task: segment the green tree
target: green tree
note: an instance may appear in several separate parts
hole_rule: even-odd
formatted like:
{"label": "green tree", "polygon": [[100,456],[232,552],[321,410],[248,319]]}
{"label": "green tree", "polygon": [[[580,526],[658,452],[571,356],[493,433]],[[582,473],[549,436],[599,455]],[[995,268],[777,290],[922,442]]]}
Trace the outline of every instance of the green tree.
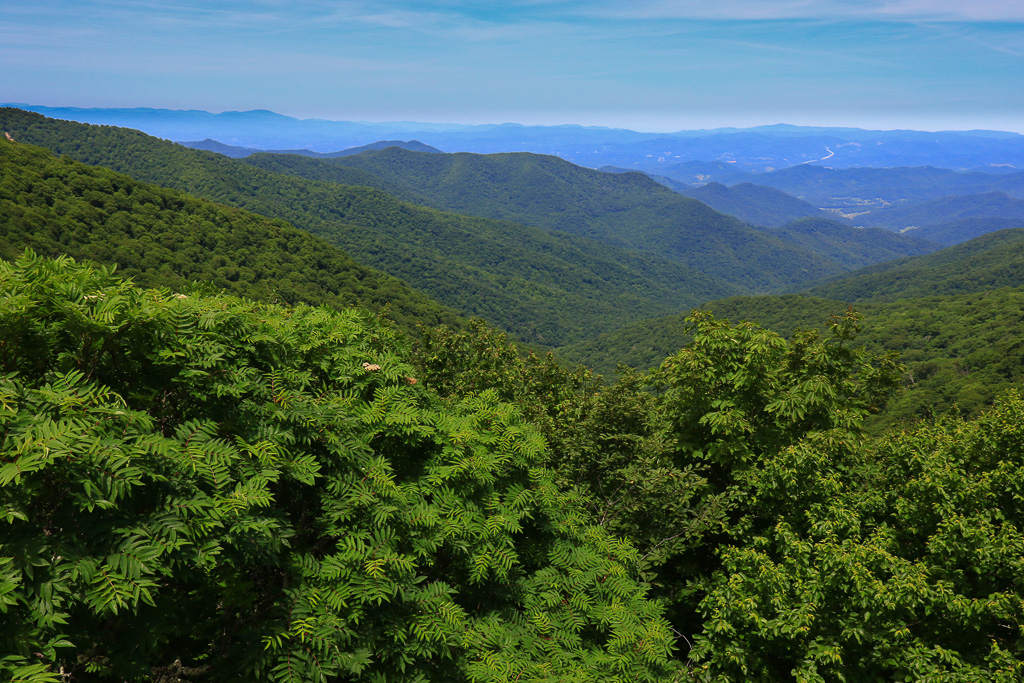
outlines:
{"label": "green tree", "polygon": [[28,255],[15,265],[0,263],[0,495],[0,672],[17,680],[58,681],[63,674],[114,679],[258,680],[651,681],[671,678],[668,625],[637,579],[637,551],[590,522],[575,496],[559,491],[548,471],[542,435],[492,391],[443,402],[418,383],[391,328],[361,311],[257,304],[234,298],[138,289],[106,270]]}
{"label": "green tree", "polygon": [[831,321],[829,337],[813,330],[797,332],[790,341],[748,322],[734,326],[699,310],[688,319],[694,340],[652,372],[649,381],[656,394],[656,413],[661,421],[667,461],[683,472],[703,478],[706,483],[694,493],[689,512],[697,522],[680,528],[674,520],[649,511],[673,541],[660,558],[656,581],[672,606],[671,619],[679,631],[691,637],[704,627],[697,606],[707,590],[707,580],[717,572],[726,548],[746,545],[753,531],[776,524],[776,510],[764,508],[754,495],[751,483],[771,457],[807,437],[835,444],[861,441],[863,417],[878,409],[897,385],[900,368],[892,356],[873,357],[848,343],[858,329],[858,316],[852,311]]}
{"label": "green tree", "polygon": [[1015,681],[1024,676],[1024,518],[1021,494],[1024,484],[1024,402],[1013,392],[973,424],[953,416],[884,439],[871,449],[814,437],[768,457],[750,483],[750,497],[776,520],[748,537],[747,543],[723,548],[722,564],[701,607],[706,622],[693,654],[704,679],[726,681],[830,680]]}

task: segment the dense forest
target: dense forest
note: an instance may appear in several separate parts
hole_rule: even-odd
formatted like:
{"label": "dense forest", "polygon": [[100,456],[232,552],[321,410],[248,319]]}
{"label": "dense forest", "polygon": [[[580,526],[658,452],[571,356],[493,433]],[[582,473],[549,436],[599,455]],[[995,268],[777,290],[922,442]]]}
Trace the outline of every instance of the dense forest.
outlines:
{"label": "dense forest", "polygon": [[[310,228],[228,205],[257,201],[231,183],[267,182],[269,201],[298,216],[316,215],[343,185],[287,180],[314,210],[285,209],[284,178],[200,151],[179,157],[172,146],[120,129],[60,128],[30,115],[27,129],[93,161],[144,176],[144,180],[0,138],[0,512],[0,678],[37,683],[79,681],[540,681],[1021,680],[1024,668],[1024,403],[1018,393],[1024,359],[1024,293],[1018,271],[1020,231],[1000,232],[948,250],[870,268],[803,294],[720,298],[686,314],[626,326],[557,353],[605,371],[565,365],[553,354],[528,350],[488,320],[466,319],[388,274],[365,267]],[[511,224],[423,209],[368,188],[344,190],[371,224],[493,227]],[[221,204],[148,183],[164,162],[190,184],[209,183]],[[538,303],[585,330],[592,323],[577,299],[536,294]],[[689,293],[703,303],[722,295]]]}
{"label": "dense forest", "polygon": [[870,680],[1017,680],[1024,672],[1021,487],[1024,475],[1024,402],[1013,392],[973,423],[952,416],[870,441],[862,436],[863,417],[881,409],[900,375],[895,361],[850,346],[859,322],[853,314],[835,318],[826,334],[798,333],[790,340],[749,324],[732,326],[704,314],[692,318],[693,342],[649,374],[625,376],[607,388],[539,356],[522,356],[503,336],[479,325],[463,332],[437,328],[409,355],[389,328],[361,312],[255,303],[231,297],[139,289],[100,268],[30,255],[0,267],[2,490],[5,515],[0,590],[4,674],[15,680],[444,680],[461,681]]}
{"label": "dense forest", "polygon": [[65,255],[117,266],[140,286],[169,286],[183,292],[199,281],[239,296],[290,303],[325,304],[346,307],[357,304],[376,311],[387,308],[389,317],[411,330],[418,324],[456,324],[459,316],[395,278],[359,264],[335,246],[280,221],[200,200],[177,191],[141,183],[121,174],[53,156],[49,151],[22,144],[0,144],[0,163],[5,171],[0,183],[0,220],[4,221],[0,241],[0,258],[15,259],[27,248],[51,257]]}
{"label": "dense forest", "polygon": [[[610,174],[576,166],[558,158],[533,154],[429,154],[394,147],[368,153],[332,159],[315,159],[293,155],[258,154],[244,159],[250,165],[312,180],[365,183],[416,202],[478,216],[513,220],[529,225],[586,236],[608,243],[666,256],[745,289],[749,293],[790,286],[887,259],[923,253],[938,248],[923,241],[892,233],[864,238],[864,231],[837,224],[830,227],[831,243],[823,244],[803,234],[795,240],[789,231],[759,231],[731,216],[752,217],[730,205],[729,217],[703,203],[670,191],[642,173]],[[858,242],[835,260],[835,242]],[[783,194],[766,187],[752,195],[769,212],[763,193]]]}
{"label": "dense forest", "polygon": [[[211,200],[287,221],[343,249],[358,262],[382,270],[452,308],[487,319],[525,340],[556,346],[588,337],[592,332],[698,305],[703,300],[740,293],[746,290],[673,260],[563,233],[554,233],[520,224],[444,212],[403,202],[373,188],[301,180],[292,176],[267,172],[219,155],[193,150],[130,130],[61,122],[13,109],[0,109],[0,126],[10,131],[19,144],[36,144],[84,163],[111,168],[141,181],[181,190]],[[842,272],[836,265],[822,274]],[[576,315],[564,316],[564,309],[571,308]]]}

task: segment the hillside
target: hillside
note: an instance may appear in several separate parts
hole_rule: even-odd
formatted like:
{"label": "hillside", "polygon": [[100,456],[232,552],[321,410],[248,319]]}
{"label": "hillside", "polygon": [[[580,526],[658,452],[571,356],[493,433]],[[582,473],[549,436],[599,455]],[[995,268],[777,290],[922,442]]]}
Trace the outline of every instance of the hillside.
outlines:
{"label": "hillside", "polygon": [[[982,194],[951,196],[907,206],[896,206],[872,211],[858,218],[858,222],[881,226],[896,230],[914,226],[927,226],[950,223],[973,219],[1001,219],[1015,221],[1024,227],[1024,199],[1015,199],[1000,191],[995,191]],[[971,237],[967,237],[958,241],[965,241]]]}
{"label": "hillside", "polygon": [[803,293],[850,302],[871,301],[892,301],[903,298],[978,292],[1003,287],[1016,287],[1024,284],[1024,228],[994,232],[931,254],[903,259],[868,267],[838,278],[807,288]]}
{"label": "hillside", "polygon": [[[22,142],[38,144],[88,164],[107,166],[137,179],[170,187],[269,216],[281,218],[340,247],[358,260],[402,279],[433,298],[470,315],[478,315],[528,341],[560,346],[633,320],[683,309],[707,299],[742,290],[665,259],[628,251],[589,240],[512,223],[441,212],[402,202],[379,190],[310,181],[258,169],[215,154],[185,148],[129,130],[56,121],[18,110],[0,109],[0,126]],[[576,315],[564,316],[565,309],[576,311]]]}
{"label": "hillside", "polygon": [[660,174],[686,186],[697,186],[713,182],[724,183],[740,183],[751,181],[755,176],[737,167],[735,163],[724,161],[711,162],[695,160],[682,162],[659,164],[656,169],[650,172]]}
{"label": "hillside", "polygon": [[835,207],[854,214],[874,210],[879,210],[892,205],[909,205],[955,195],[966,195],[1000,191],[1017,198],[1024,198],[1024,172],[1001,174],[977,172],[959,172],[947,169],[927,167],[865,168],[836,169],[805,164],[758,175],[756,180],[757,184],[773,187],[819,207]]}
{"label": "hillside", "polygon": [[560,230],[610,244],[663,256],[749,291],[766,291],[786,286],[788,282],[806,282],[844,270],[835,263],[758,231],[695,200],[675,193],[643,175],[605,173],[576,166],[556,157],[524,153],[496,154],[425,154],[390,148],[332,160],[300,159],[255,154],[244,162],[313,180],[347,182],[349,172],[338,168],[353,168],[376,175],[381,186],[409,198],[423,198],[435,207],[488,218],[510,220],[548,230]]}
{"label": "hillside", "polygon": [[749,224],[766,227],[778,227],[795,220],[808,217],[828,218],[829,214],[803,201],[776,189],[747,182],[728,187],[719,182],[711,182],[706,185],[686,189],[681,193],[699,200],[718,211],[735,217]]}
{"label": "hillside", "polygon": [[880,228],[856,228],[834,220],[818,218],[803,218],[769,230],[770,233],[788,242],[819,254],[850,269],[854,269],[905,257],[926,254],[937,250],[942,246],[910,235],[899,234]]}
{"label": "hillside", "polygon": [[[886,410],[870,421],[875,432],[902,420],[927,416],[931,411],[946,412],[956,406],[963,415],[975,415],[990,405],[997,395],[1024,382],[1024,346],[1020,342],[1024,318],[1024,286],[959,294],[859,303],[854,307],[862,317],[862,330],[851,342],[876,352],[895,351],[906,366],[903,389],[891,400]],[[611,374],[618,363],[645,370],[658,364],[692,339],[685,320],[689,314],[680,314],[633,324],[558,351],[567,361],[591,364],[596,371]],[[708,302],[701,308],[731,322],[752,321],[787,337],[798,329],[818,329],[832,316],[842,314],[847,304],[841,301],[802,295],[740,297]]]}
{"label": "hillside", "polygon": [[[605,375],[612,376],[619,364],[642,370],[652,368],[690,342],[691,338],[686,321],[693,311],[688,311],[678,314],[637,322],[587,340],[558,349],[558,355],[571,363],[582,363]],[[846,305],[841,302],[817,297],[789,294],[784,295],[740,296],[707,302],[701,308],[712,312],[716,317],[732,321],[751,320],[784,336],[789,336],[797,328],[817,328],[831,315],[842,313]]]}
{"label": "hillside", "polygon": [[904,231],[905,235],[912,236],[945,245],[953,245],[968,241],[985,234],[1012,228],[1024,227],[1024,221],[1017,219],[980,217],[978,218],[968,218],[955,221],[926,225]]}
{"label": "hillside", "polygon": [[429,152],[440,152],[440,150],[417,141],[383,140],[334,152],[318,152],[307,149],[277,150],[269,150],[229,145],[208,138],[200,141],[180,141],[179,144],[191,148],[215,152],[233,158],[243,158],[256,153],[269,153],[294,154],[319,158],[332,158],[357,154],[365,151],[381,149],[394,146],[416,151]]}
{"label": "hillside", "polygon": [[87,166],[65,157],[57,158],[48,150],[0,138],[0,165],[4,170],[0,183],[0,259],[15,260],[28,248],[43,256],[66,255],[116,267],[140,286],[166,286],[179,292],[191,290],[196,280],[233,294],[261,300],[345,307],[357,304],[375,310],[384,310],[409,333],[421,324],[461,324],[457,315],[399,280],[357,263],[332,244],[284,222],[190,197],[184,193],[144,183],[106,169]]}

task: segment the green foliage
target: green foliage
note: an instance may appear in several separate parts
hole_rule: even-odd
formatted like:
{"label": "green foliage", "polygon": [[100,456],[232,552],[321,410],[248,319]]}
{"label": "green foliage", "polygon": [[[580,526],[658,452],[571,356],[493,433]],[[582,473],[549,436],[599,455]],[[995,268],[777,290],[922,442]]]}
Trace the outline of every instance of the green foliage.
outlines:
{"label": "green foliage", "polygon": [[750,492],[771,522],[744,544],[723,551],[723,569],[702,605],[706,622],[694,654],[707,680],[741,680],[863,681],[868,680],[1015,681],[1024,674],[1024,592],[1021,585],[1024,530],[1021,493],[1024,482],[1024,403],[1014,393],[972,425],[954,417],[881,441],[874,451],[829,445],[815,438],[770,457],[751,480]]}
{"label": "green foliage", "polygon": [[519,349],[502,334],[474,320],[469,331],[454,332],[445,328],[423,331],[414,356],[426,385],[452,400],[486,391],[496,391],[502,399],[514,401],[546,437],[548,445],[548,462],[560,486],[574,490],[595,524],[630,539],[641,554],[641,563],[659,598],[671,599],[676,586],[663,571],[710,533],[726,526],[724,498],[709,490],[707,481],[693,464],[682,464],[675,459],[654,395],[648,390],[646,376],[624,370],[610,387],[585,369],[568,370],[555,363],[550,354],[543,357]]}
{"label": "green foliage", "polygon": [[288,303],[329,304],[339,308],[357,304],[383,311],[409,331],[418,324],[459,324],[455,314],[390,276],[356,263],[337,247],[282,222],[197,199],[173,190],[139,182],[117,173],[54,156],[46,150],[1,140],[0,161],[6,171],[0,181],[0,220],[5,225],[0,237],[0,258],[16,259],[28,248],[50,258],[64,255],[116,266],[142,286],[162,286],[188,292],[198,280],[236,295]]}
{"label": "green foliage", "polygon": [[637,551],[591,523],[573,496],[559,491],[542,465],[547,453],[541,434],[492,391],[442,402],[418,383],[390,328],[359,311],[255,304],[227,296],[174,295],[170,290],[140,290],[105,270],[27,255],[15,265],[0,264],[0,504],[0,671],[23,680],[58,680],[60,674],[126,680],[159,678],[276,680],[655,681],[670,677],[668,627],[636,578]]}
{"label": "green foliage", "polygon": [[698,311],[688,320],[695,328],[692,344],[665,360],[652,377],[677,448],[687,456],[708,462],[714,471],[730,477],[754,464],[761,454],[775,452],[812,433],[834,430],[852,434],[859,430],[865,416],[878,410],[897,385],[900,368],[892,355],[870,358],[864,349],[848,345],[859,330],[859,317],[851,310],[829,322],[830,336],[823,339],[816,330],[799,331],[789,342],[777,334],[747,322],[735,326]]}
{"label": "green foliage", "polygon": [[828,215],[823,211],[797,198],[775,189],[748,182],[741,183],[728,187],[720,182],[710,182],[696,187],[684,186],[677,191],[701,201],[720,212],[733,216],[751,225],[769,227],[779,227],[787,223],[803,218],[824,218]]}
{"label": "green foliage", "polygon": [[471,319],[467,330],[452,329],[448,327],[423,328],[419,332],[412,357],[428,387],[442,397],[459,397],[478,394],[488,390],[495,391],[501,400],[516,403],[535,424],[543,425],[545,431],[569,420],[578,408],[600,390],[601,378],[585,368],[567,369],[557,361],[551,353],[540,354],[531,350],[524,350],[503,333],[488,326],[482,319]]}

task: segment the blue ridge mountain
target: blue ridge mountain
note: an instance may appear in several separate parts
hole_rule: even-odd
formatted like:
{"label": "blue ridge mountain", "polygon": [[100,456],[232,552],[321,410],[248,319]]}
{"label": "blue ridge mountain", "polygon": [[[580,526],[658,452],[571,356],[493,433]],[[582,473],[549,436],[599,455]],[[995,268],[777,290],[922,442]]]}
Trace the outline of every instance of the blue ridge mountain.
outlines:
{"label": "blue ridge mountain", "polygon": [[[974,240],[925,255],[905,258],[866,267],[798,293],[756,296],[743,295],[707,302],[701,307],[731,321],[752,320],[788,336],[797,328],[815,328],[851,304],[864,313],[868,324],[874,325],[874,317],[883,315],[888,319],[880,327],[889,327],[916,338],[900,341],[894,331],[893,349],[904,343],[913,346],[925,327],[943,327],[941,319],[917,321],[918,331],[909,333],[901,316],[925,320],[932,308],[949,305],[956,308],[991,295],[1008,306],[1019,327],[1020,313],[1019,302],[1024,295],[1024,228],[986,234]],[[587,364],[601,372],[611,372],[620,363],[643,369],[656,365],[686,343],[686,312],[637,322],[564,347],[558,352],[569,361]],[[984,328],[984,311],[977,311],[971,330],[955,332],[962,338],[992,336]],[[911,360],[925,362],[950,355],[943,349],[932,348],[927,355],[916,355]],[[1017,292],[1004,302],[997,292]]]}
{"label": "blue ridge mountain", "polygon": [[1024,172],[997,174],[977,172],[963,173],[947,169],[931,167],[865,168],[837,169],[811,165],[802,165],[756,176],[757,184],[775,188],[819,207],[837,208],[854,215],[855,223],[861,214],[895,205],[907,205],[957,195],[966,195],[1000,191],[1017,198],[1024,198]]}
{"label": "blue ridge mountain", "polygon": [[[340,247],[356,260],[401,279],[423,293],[467,315],[477,315],[529,342],[556,346],[633,320],[687,308],[708,298],[747,290],[663,256],[612,246],[592,239],[515,223],[444,212],[403,202],[377,189],[315,181],[263,170],[213,153],[190,149],[131,130],[59,121],[15,109],[0,109],[0,126],[20,142],[42,146],[85,163],[111,168],[141,181],[161,185],[289,222]],[[809,254],[806,259],[822,265],[818,272],[840,272],[842,267]],[[337,162],[283,154],[286,158],[326,164]],[[427,159],[446,155],[415,153]]]}
{"label": "blue ridge mountain", "polygon": [[415,333],[418,324],[463,325],[456,314],[402,281],[358,263],[333,244],[281,221],[189,196],[182,192],[134,180],[126,175],[53,155],[49,150],[20,142],[11,143],[0,135],[0,226],[0,258],[15,261],[28,249],[47,257],[67,256],[118,268],[119,272],[143,287],[166,287],[178,292],[193,290],[195,282],[204,282],[235,295],[254,299],[345,308],[357,304],[370,310],[383,311],[409,333]]}
{"label": "blue ridge mountain", "polygon": [[912,227],[917,227],[951,223],[971,219],[993,218],[1017,221],[1024,228],[1024,199],[1019,199],[1008,196],[1005,192],[994,191],[981,194],[950,196],[925,202],[897,206],[876,210],[859,217],[859,221],[896,230]]}
{"label": "blue ridge mountain", "polygon": [[851,303],[867,301],[893,301],[906,298],[972,293],[1006,287],[1024,287],[1024,227],[989,233],[966,242],[924,255],[895,260],[863,268],[803,289],[803,293]]}
{"label": "blue ridge mountain", "polygon": [[747,182],[729,187],[718,182],[712,182],[707,185],[680,190],[682,194],[697,199],[721,212],[735,217],[752,225],[767,227],[777,227],[801,218],[831,218],[833,215],[777,189]]}
{"label": "blue ridge mountain", "polygon": [[698,201],[669,190],[645,175],[633,173],[605,173],[577,166],[555,156],[526,153],[490,154],[426,154],[393,148],[334,159],[312,159],[293,156],[261,154],[245,158],[244,163],[317,181],[353,182],[352,169],[377,177],[373,184],[410,201],[426,202],[437,208],[494,219],[510,220],[548,230],[562,231],[596,240],[606,244],[667,258],[748,291],[765,291],[786,286],[785,281],[808,281],[844,270],[840,265],[716,211]]}
{"label": "blue ridge mountain", "polygon": [[758,176],[739,169],[734,162],[689,160],[689,161],[660,165],[655,171],[661,175],[686,186],[698,186],[713,182],[717,182],[725,184],[754,181]]}
{"label": "blue ridge mountain", "polygon": [[1013,228],[1024,227],[1024,222],[1019,219],[984,217],[973,217],[942,223],[931,224],[904,230],[902,234],[919,238],[945,245],[953,245],[968,241],[985,234]]}
{"label": "blue ridge mountain", "polygon": [[829,219],[817,218],[800,218],[779,227],[766,230],[792,244],[803,247],[826,257],[851,269],[855,269],[906,257],[927,254],[942,248],[941,244],[923,239],[915,235],[895,233],[882,228],[860,228]]}
{"label": "blue ridge mountain", "polygon": [[148,109],[92,109],[14,105],[58,118],[134,128],[165,139],[178,140],[214,139],[229,145],[266,149],[308,149],[322,153],[368,144],[378,140],[415,139],[444,150],[483,153],[522,151],[557,155],[578,164],[594,168],[610,165],[653,173],[689,182],[665,168],[688,161],[729,163],[739,170],[761,173],[798,164],[826,163],[833,168],[919,166],[927,165],[954,169],[991,168],[1008,165],[1024,169],[1024,135],[995,131],[876,131],[848,128],[802,127],[781,124],[744,129],[731,128],[653,133],[606,127],[573,125],[529,126],[509,123],[474,125],[399,121],[380,123],[299,119],[261,110],[218,113]]}
{"label": "blue ridge mountain", "polygon": [[386,148],[394,146],[414,151],[429,152],[440,152],[442,151],[415,140],[408,141],[394,140],[384,140],[360,146],[334,152],[323,153],[307,149],[291,150],[265,150],[256,148],[228,145],[208,138],[201,141],[183,141],[178,143],[189,148],[215,152],[231,158],[244,158],[252,154],[264,152],[290,154],[321,158],[331,158],[356,154],[366,151]]}

